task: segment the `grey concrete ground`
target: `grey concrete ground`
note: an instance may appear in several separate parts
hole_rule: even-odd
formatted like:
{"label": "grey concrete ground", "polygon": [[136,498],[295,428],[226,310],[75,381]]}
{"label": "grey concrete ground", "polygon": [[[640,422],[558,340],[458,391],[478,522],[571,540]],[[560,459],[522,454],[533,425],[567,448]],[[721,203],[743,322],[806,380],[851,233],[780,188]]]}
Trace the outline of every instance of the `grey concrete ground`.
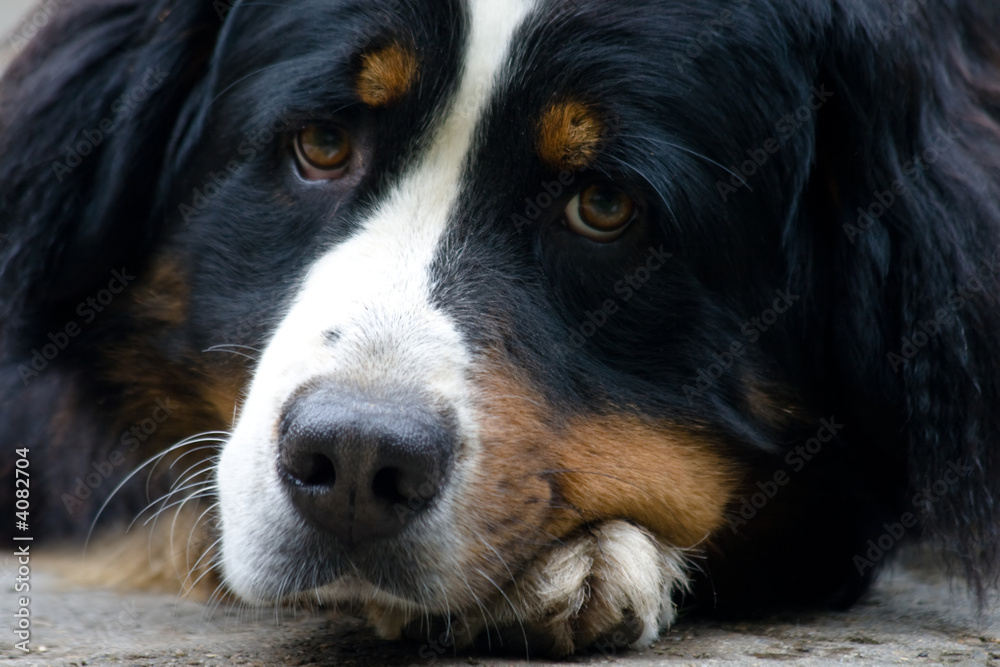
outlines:
{"label": "grey concrete ground", "polygon": [[[490,667],[530,663],[512,658],[454,654],[429,644],[380,642],[357,620],[331,611],[288,613],[277,623],[274,609],[252,611],[222,607],[209,614],[203,605],[167,595],[63,587],[42,563],[32,563],[30,608],[32,653],[26,655],[12,648],[13,577],[9,559],[5,564],[3,617],[7,628],[0,628],[0,659],[16,667],[37,666],[131,665],[180,667],[190,665],[479,665]],[[770,665],[778,663],[801,665],[853,664],[868,665],[924,665],[959,664],[1000,666],[1000,612],[991,612],[978,621],[970,602],[961,590],[952,590],[939,571],[918,559],[890,572],[869,597],[850,611],[777,615],[751,623],[683,619],[648,651],[599,653],[572,658],[573,664],[662,665]],[[559,664],[532,660],[533,665]]]}

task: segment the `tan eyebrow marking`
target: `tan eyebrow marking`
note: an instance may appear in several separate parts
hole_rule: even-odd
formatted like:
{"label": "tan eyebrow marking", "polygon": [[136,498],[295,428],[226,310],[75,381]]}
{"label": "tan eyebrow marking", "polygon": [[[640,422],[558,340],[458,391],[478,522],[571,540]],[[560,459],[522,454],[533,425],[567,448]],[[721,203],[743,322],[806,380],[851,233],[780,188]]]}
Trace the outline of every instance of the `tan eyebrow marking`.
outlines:
{"label": "tan eyebrow marking", "polygon": [[594,111],[582,102],[575,100],[555,102],[543,114],[538,125],[537,151],[540,157],[552,167],[560,169],[579,169],[589,166],[597,155],[605,125]]}
{"label": "tan eyebrow marking", "polygon": [[417,77],[418,67],[417,57],[413,51],[397,43],[366,53],[362,57],[362,66],[356,81],[356,89],[363,103],[371,107],[382,107],[395,102],[408,92]]}

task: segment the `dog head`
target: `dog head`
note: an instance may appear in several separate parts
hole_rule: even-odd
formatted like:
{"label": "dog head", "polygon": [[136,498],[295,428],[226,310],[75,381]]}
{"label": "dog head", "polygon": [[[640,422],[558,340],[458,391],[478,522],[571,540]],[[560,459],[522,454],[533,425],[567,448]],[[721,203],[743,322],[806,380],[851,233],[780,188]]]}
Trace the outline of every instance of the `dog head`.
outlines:
{"label": "dog head", "polygon": [[[1,204],[9,241],[2,254],[6,348],[11,395],[40,396],[18,386],[34,342],[61,325],[114,270],[135,270],[138,284],[67,353],[58,376],[84,402],[93,386],[112,399],[87,419],[95,431],[133,422],[142,404],[165,388],[184,401],[188,417],[151,439],[150,449],[203,429],[231,429],[216,467],[218,563],[229,588],[251,600],[267,600],[314,588],[329,599],[372,598],[401,609],[439,614],[476,607],[548,546],[601,521],[626,519],[680,549],[712,543],[753,464],[779,459],[828,412],[851,417],[855,451],[867,450],[867,468],[852,473],[860,486],[831,521],[858,522],[877,478],[924,457],[939,468],[953,457],[978,456],[997,394],[989,332],[1000,330],[994,289],[970,293],[923,356],[898,368],[884,359],[917,318],[975,275],[978,249],[996,243],[996,120],[983,105],[996,94],[979,63],[1000,61],[986,36],[990,18],[924,4],[913,14],[843,3],[654,2],[456,1],[134,2],[101,0],[65,9],[8,74],[2,112]],[[938,24],[979,36],[965,51],[930,34]],[[843,453],[822,481],[832,486],[855,459]],[[905,497],[905,479],[879,500],[892,509]],[[219,345],[234,345],[251,359],[202,354]],[[944,78],[945,61],[969,73],[964,82]],[[955,490],[951,507],[978,512]],[[968,484],[994,489],[984,473]]]}

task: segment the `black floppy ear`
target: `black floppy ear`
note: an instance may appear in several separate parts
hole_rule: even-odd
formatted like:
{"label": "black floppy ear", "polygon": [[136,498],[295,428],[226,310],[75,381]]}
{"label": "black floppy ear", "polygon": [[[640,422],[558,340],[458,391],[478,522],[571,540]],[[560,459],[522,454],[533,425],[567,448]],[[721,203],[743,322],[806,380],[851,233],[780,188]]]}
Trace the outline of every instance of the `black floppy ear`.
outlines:
{"label": "black floppy ear", "polygon": [[[857,465],[869,467],[874,488],[897,488],[895,518],[910,513],[957,558],[980,595],[996,582],[1000,562],[1000,467],[1000,169],[1000,11],[994,3],[959,2],[939,3],[921,1],[901,3],[834,3],[820,57],[818,83],[833,94],[818,116],[818,143],[812,180],[800,217],[785,234],[794,275],[813,278],[817,318],[812,333],[827,343],[811,369],[828,394],[841,397],[843,413],[854,415],[854,434],[868,441]],[[891,470],[908,470],[909,480],[896,479]]]}
{"label": "black floppy ear", "polygon": [[83,0],[61,5],[47,26],[13,63],[0,83],[0,235],[0,320],[10,334],[21,326],[43,327],[42,317],[57,318],[63,307],[109,277],[111,270],[139,265],[158,233],[152,207],[166,166],[165,159],[184,102],[206,70],[224,16],[214,6],[230,3],[185,0]]}

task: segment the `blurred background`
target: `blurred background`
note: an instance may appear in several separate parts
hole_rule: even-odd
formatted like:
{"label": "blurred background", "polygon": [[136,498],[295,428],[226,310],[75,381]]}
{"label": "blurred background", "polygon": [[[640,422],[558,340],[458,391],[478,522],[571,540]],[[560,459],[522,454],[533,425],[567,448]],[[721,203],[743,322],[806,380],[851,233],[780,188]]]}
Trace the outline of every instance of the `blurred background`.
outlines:
{"label": "blurred background", "polygon": [[[38,23],[42,23],[45,16],[44,5],[38,4],[35,10],[31,11],[36,5],[36,0],[0,0],[0,69],[4,66],[13,54],[12,39],[16,34],[33,34],[33,29],[22,22],[35,17]],[[49,11],[58,11],[60,0],[48,0]],[[24,33],[25,27],[29,28],[29,33]],[[61,2],[67,2],[72,0],[61,0]]]}

